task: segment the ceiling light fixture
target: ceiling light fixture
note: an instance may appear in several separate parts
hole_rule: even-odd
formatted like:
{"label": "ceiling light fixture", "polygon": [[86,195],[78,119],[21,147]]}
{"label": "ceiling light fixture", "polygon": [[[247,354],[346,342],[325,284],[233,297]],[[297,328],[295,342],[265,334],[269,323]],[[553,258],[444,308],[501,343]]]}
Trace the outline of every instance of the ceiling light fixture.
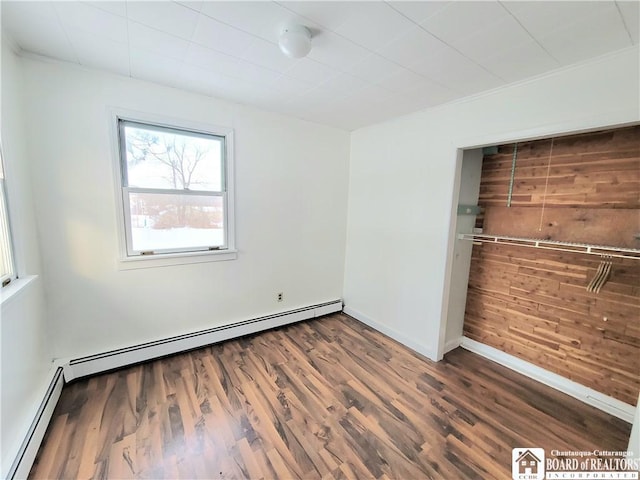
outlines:
{"label": "ceiling light fixture", "polygon": [[292,25],[284,28],[279,38],[279,46],[281,51],[287,56],[295,59],[304,57],[311,51],[311,33],[309,29],[302,25]]}

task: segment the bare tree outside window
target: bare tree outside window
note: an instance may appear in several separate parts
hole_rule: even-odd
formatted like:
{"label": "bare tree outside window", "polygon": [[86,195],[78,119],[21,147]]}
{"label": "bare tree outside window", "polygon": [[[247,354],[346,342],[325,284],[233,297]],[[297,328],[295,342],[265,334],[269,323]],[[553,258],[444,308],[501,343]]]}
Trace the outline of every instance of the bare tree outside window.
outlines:
{"label": "bare tree outside window", "polygon": [[121,121],[121,154],[123,158],[123,182],[125,186],[125,202],[128,206],[130,246],[134,252],[144,253],[173,250],[219,248],[225,246],[225,230],[224,137],[125,121]]}
{"label": "bare tree outside window", "polygon": [[[126,142],[129,184],[133,186],[132,177],[142,185],[155,186],[162,188],[206,190],[218,192],[221,188],[221,139],[215,139],[189,136],[166,132],[160,132],[131,127],[126,127]],[[135,170],[137,166],[144,166],[148,168]]]}

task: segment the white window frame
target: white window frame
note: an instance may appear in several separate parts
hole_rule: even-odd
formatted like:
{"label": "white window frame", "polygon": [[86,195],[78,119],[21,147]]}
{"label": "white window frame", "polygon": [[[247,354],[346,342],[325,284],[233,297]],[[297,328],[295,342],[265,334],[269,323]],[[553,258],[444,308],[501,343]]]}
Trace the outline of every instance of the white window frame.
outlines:
{"label": "white window frame", "polygon": [[[235,245],[234,173],[233,130],[228,128],[120,109],[110,109],[111,134],[114,160],[114,173],[116,189],[116,200],[120,258],[119,269],[131,269],[230,260],[237,259],[237,251]],[[223,196],[224,212],[225,243],[222,247],[180,248],[157,250],[152,253],[134,251],[131,242],[131,223],[129,205],[129,192],[152,193],[165,193],[176,194],[176,190],[167,190],[148,188],[129,187],[126,183],[126,154],[121,129],[122,122],[129,122],[153,129],[181,132],[188,134],[220,137],[224,139],[222,166],[223,173],[222,184],[222,192],[180,191],[180,194]]]}
{"label": "white window frame", "polygon": [[9,265],[8,273],[0,276],[0,288],[3,288],[11,284],[17,277],[11,226],[11,222],[9,216],[9,209],[6,182],[6,169],[4,164],[3,149],[0,143],[0,223],[0,241],[1,245],[0,254],[4,255],[4,261]]}

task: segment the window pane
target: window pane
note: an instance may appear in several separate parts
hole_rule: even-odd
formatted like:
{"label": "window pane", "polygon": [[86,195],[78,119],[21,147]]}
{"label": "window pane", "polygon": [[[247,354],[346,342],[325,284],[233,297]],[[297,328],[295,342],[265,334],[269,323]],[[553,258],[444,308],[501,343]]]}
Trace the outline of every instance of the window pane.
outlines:
{"label": "window pane", "polygon": [[212,191],[223,191],[222,170],[223,138],[210,135],[190,134],[167,130],[158,130],[125,124],[124,129],[128,186],[145,188],[182,189]]}
{"label": "window pane", "polygon": [[129,192],[129,199],[132,242],[132,246],[135,251],[174,249],[201,247],[216,247],[225,245],[224,224],[224,209],[223,198],[219,196],[136,193]]}
{"label": "window pane", "polygon": [[0,177],[0,280],[2,281],[13,276],[13,266],[11,248],[11,242],[10,238],[6,205],[5,201],[4,180]]}

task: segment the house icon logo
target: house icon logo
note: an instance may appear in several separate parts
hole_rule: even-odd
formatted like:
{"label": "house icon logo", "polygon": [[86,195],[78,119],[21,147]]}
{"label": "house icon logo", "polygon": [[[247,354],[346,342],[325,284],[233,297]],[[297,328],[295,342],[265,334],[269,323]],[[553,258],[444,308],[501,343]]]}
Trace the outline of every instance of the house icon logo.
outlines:
{"label": "house icon logo", "polygon": [[513,480],[543,480],[545,476],[545,453],[543,448],[514,448],[512,451],[512,476]]}

